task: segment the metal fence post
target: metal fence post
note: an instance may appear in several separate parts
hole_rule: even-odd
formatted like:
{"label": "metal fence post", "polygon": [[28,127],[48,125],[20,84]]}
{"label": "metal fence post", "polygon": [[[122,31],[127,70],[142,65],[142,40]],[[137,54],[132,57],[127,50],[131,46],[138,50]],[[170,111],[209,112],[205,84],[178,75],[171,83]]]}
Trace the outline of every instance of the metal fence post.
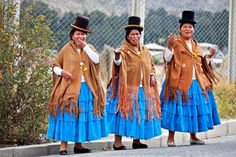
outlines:
{"label": "metal fence post", "polygon": [[15,24],[18,25],[20,20],[20,8],[21,0],[13,0],[13,2],[16,6],[16,14],[14,20]]}
{"label": "metal fence post", "polygon": [[[145,14],[145,0],[133,0],[132,3],[132,15],[135,16],[139,16],[141,19],[141,25],[144,26]],[[143,29],[142,35],[140,39],[140,42],[143,43],[144,39],[144,31]]]}
{"label": "metal fence post", "polygon": [[228,53],[230,57],[229,56],[230,61],[229,68],[229,78],[230,82],[234,81],[235,80],[236,72],[236,67],[235,69],[236,63],[235,65],[236,59],[236,4],[235,0],[230,0],[229,13],[229,26],[228,45]]}

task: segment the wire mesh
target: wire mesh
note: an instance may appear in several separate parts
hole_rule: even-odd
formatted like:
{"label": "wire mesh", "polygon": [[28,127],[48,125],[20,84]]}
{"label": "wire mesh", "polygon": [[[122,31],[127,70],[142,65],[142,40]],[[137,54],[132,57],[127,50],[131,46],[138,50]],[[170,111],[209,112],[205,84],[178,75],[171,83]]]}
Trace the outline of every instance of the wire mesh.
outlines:
{"label": "wire mesh", "polygon": [[[228,68],[229,59],[228,55],[228,42],[229,20],[229,0],[197,0],[199,1],[191,0],[176,1],[174,0],[142,0],[141,5],[144,5],[145,13],[144,23],[145,27],[143,35],[144,35],[144,44],[156,44],[165,48],[167,41],[167,37],[170,32],[177,34],[179,34],[179,25],[178,21],[183,10],[191,10],[195,11],[195,19],[197,23],[195,27],[195,33],[194,37],[199,43],[203,43],[204,53],[208,51],[210,47],[216,48],[217,52],[212,61],[213,64],[217,72],[223,77],[227,77],[229,69]],[[92,33],[88,35],[88,42],[94,45],[95,47],[101,55],[103,64],[104,74],[105,81],[108,81],[110,76],[110,68],[108,68],[111,62],[112,53],[109,49],[111,47],[118,48],[124,38],[125,33],[123,28],[127,22],[128,16],[132,15],[132,7],[134,1],[130,0],[79,0],[53,0],[49,1],[45,0],[34,0],[33,6],[35,7],[33,14],[38,15],[44,15],[47,19],[51,21],[51,28],[59,42],[58,51],[69,39],[69,32],[71,29],[70,25],[75,21],[76,16],[83,15],[90,18],[90,23],[89,25],[92,30]],[[157,63],[157,72],[160,76],[160,82],[163,82],[163,72],[161,68],[163,48],[159,56],[154,54],[154,56],[159,60]]]}

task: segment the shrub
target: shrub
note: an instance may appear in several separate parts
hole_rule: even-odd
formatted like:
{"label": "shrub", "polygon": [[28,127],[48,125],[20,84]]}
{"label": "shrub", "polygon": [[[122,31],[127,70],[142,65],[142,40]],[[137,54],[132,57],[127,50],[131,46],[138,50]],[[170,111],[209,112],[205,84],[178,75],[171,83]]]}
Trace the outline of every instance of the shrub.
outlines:
{"label": "shrub", "polygon": [[216,87],[215,85],[214,93],[216,98],[217,104],[219,111],[220,117],[224,119],[235,118],[236,118],[236,96],[235,98],[236,92],[236,82],[232,83],[228,83],[227,81],[221,81]]}
{"label": "shrub", "polygon": [[0,145],[25,144],[40,143],[40,135],[45,133],[46,129],[47,111],[47,103],[49,96],[49,92],[51,88],[51,76],[47,62],[50,57],[51,52],[49,50],[55,46],[55,42],[53,40],[53,33],[49,28],[49,22],[45,20],[44,16],[35,17],[31,14],[32,6],[21,11],[19,22],[15,20],[16,10],[16,5],[13,4],[6,1],[1,1],[0,6],[0,73]]}

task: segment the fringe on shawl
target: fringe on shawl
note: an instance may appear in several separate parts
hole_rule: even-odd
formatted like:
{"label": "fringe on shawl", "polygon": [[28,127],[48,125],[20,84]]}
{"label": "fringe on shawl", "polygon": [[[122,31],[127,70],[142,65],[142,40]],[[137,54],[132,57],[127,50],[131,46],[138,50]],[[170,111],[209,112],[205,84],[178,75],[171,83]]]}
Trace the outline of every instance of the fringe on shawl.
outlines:
{"label": "fringe on shawl", "polygon": [[169,67],[170,63],[167,63],[167,62],[164,56],[163,55],[164,63],[164,69],[166,76],[166,83],[164,87],[164,101],[167,102],[170,100],[168,99],[172,100],[177,99],[177,95],[176,90],[175,88],[171,88],[170,85],[170,70],[168,70],[168,65]]}
{"label": "fringe on shawl", "polygon": [[73,112],[75,114],[75,118],[77,119],[79,115],[79,111],[78,106],[77,99],[75,100],[63,100],[59,98],[59,99],[51,101],[48,102],[48,111],[53,117],[57,117],[58,115],[58,109],[60,106],[60,112],[63,114],[65,110],[72,115]]}
{"label": "fringe on shawl", "polygon": [[93,77],[95,82],[93,83],[95,83],[97,87],[96,88],[96,96],[94,96],[93,101],[93,113],[94,115],[100,117],[100,119],[103,115],[104,113],[105,103],[106,105],[105,93],[103,89],[99,75],[100,63],[99,65],[91,66],[91,70],[94,75],[94,77]]}
{"label": "fringe on shawl", "polygon": [[[158,86],[156,82],[153,87],[152,85],[150,88],[144,89],[145,93],[145,98],[146,96],[145,101],[148,112],[147,110],[147,116],[148,120],[152,120],[154,116],[158,117],[158,119],[161,119],[161,111],[160,102],[160,98],[158,90]],[[154,112],[155,111],[157,112]]]}
{"label": "fringe on shawl", "polygon": [[[116,95],[116,80],[119,75],[120,66],[116,66],[113,62],[112,71],[111,78],[107,85],[107,87],[108,89],[111,84],[112,88],[112,92],[110,96],[110,98],[114,98]],[[122,67],[122,62],[121,65]]]}
{"label": "fringe on shawl", "polygon": [[[77,98],[74,99],[69,99],[65,100],[59,99],[51,101],[48,102],[48,112],[53,115],[51,116],[57,117],[58,115],[58,109],[60,106],[60,112],[63,114],[65,110],[72,115],[73,112],[75,114],[75,118],[77,119],[79,115],[80,111],[78,107],[78,103]],[[104,105],[104,100],[100,99],[98,99],[102,97],[101,94],[103,94],[99,92],[98,94],[98,98],[95,98],[93,100],[93,112],[95,116],[102,117],[104,113],[105,103]]]}
{"label": "fringe on shawl", "polygon": [[94,96],[93,105],[93,112],[95,116],[102,117],[104,113],[105,104],[106,104],[105,96],[104,96],[105,94],[101,85],[98,81],[100,81],[99,78],[95,78],[97,82],[98,87],[97,91],[97,95],[96,99]]}
{"label": "fringe on shawl", "polygon": [[156,115],[160,120],[162,115],[161,111],[160,102],[160,96],[159,95],[158,86],[156,82],[154,86],[153,85],[155,97],[156,112]]}
{"label": "fringe on shawl", "polygon": [[[176,88],[171,88],[170,86],[169,77],[168,79],[167,77],[166,82],[164,89],[164,101],[167,102],[171,100],[171,101],[176,100],[178,99],[177,90]],[[186,93],[188,92],[181,92],[181,97],[183,102],[185,103],[189,102],[190,98],[190,96]],[[205,95],[206,99],[208,99],[208,95],[207,92],[211,90],[212,90],[212,86],[206,86],[204,90],[203,88],[204,97]]]}
{"label": "fringe on shawl", "polygon": [[170,82],[170,70],[167,70],[166,73],[166,83],[164,87],[164,101],[167,102],[170,100],[168,99],[173,100],[174,100],[178,98],[176,91],[178,89],[172,88],[171,89]]}
{"label": "fringe on shawl", "polygon": [[93,109],[94,109],[93,113],[95,116],[102,117],[104,113],[104,109],[105,105],[100,105],[104,103],[102,102],[98,99],[94,99],[93,105],[94,105]]}
{"label": "fringe on shawl", "polygon": [[[134,100],[135,104],[135,110],[137,117],[138,122],[140,122],[140,116],[138,98],[138,91],[139,87],[136,88],[132,87],[128,87],[124,84],[122,80],[119,80],[118,102],[116,113],[117,112],[121,112],[123,118],[127,119],[128,118],[133,119],[133,109],[132,104]],[[153,111],[155,105],[156,111],[155,115],[160,119],[161,118],[161,114],[160,101],[158,89],[157,84],[155,84],[155,86],[151,88],[154,92],[154,95],[153,92],[149,90],[149,92],[145,92],[145,103],[148,111],[147,115],[147,119],[150,120],[152,119],[154,115]]]}
{"label": "fringe on shawl", "polygon": [[[131,121],[133,118],[133,110],[132,103],[134,100],[136,110],[135,110],[137,117],[138,122],[140,122],[139,104],[138,101],[138,91],[139,87],[140,86],[136,87],[127,86],[127,79],[124,73],[125,72],[119,72],[122,71],[124,67],[123,66],[121,62],[121,66],[117,66],[113,64],[112,69],[112,77],[107,86],[107,89],[111,84],[112,88],[112,92],[110,96],[111,99],[115,97],[116,97],[116,90],[117,92],[116,85],[116,77],[119,76],[119,82],[118,99],[118,103],[116,112],[121,112],[123,118],[127,119],[130,116]],[[153,88],[154,88],[154,101],[152,98],[153,95],[152,92],[146,92],[147,98],[145,102],[147,106],[148,110],[148,114],[147,115],[149,120],[152,119],[153,115],[153,105],[149,105],[151,104],[155,104],[156,110],[156,115],[159,119],[161,117],[160,100],[157,83]]]}
{"label": "fringe on shawl", "polygon": [[210,65],[212,64],[208,64],[206,58],[206,57],[205,55],[202,59],[202,64],[203,66],[202,67],[205,74],[208,79],[211,83],[212,85],[214,81],[215,85],[216,84],[220,81],[219,80],[215,74],[212,66]]}

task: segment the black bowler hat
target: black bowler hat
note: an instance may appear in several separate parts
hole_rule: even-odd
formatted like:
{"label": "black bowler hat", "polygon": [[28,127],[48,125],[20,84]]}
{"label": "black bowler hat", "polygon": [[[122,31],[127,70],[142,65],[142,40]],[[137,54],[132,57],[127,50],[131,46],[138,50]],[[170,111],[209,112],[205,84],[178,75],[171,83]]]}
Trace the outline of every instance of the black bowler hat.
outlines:
{"label": "black bowler hat", "polygon": [[179,19],[179,23],[184,24],[184,23],[188,23],[193,24],[193,25],[197,23],[194,19],[194,12],[192,11],[186,11],[188,10],[182,12],[182,19]]}
{"label": "black bowler hat", "polygon": [[130,16],[128,20],[128,24],[124,27],[125,29],[126,30],[130,28],[135,28],[141,31],[143,30],[143,26],[140,25],[141,21],[141,18],[136,16]]}
{"label": "black bowler hat", "polygon": [[74,24],[70,24],[72,25],[70,26],[79,30],[87,33],[91,33],[91,30],[88,28],[89,20],[87,17],[81,16],[77,16],[76,21]]}

